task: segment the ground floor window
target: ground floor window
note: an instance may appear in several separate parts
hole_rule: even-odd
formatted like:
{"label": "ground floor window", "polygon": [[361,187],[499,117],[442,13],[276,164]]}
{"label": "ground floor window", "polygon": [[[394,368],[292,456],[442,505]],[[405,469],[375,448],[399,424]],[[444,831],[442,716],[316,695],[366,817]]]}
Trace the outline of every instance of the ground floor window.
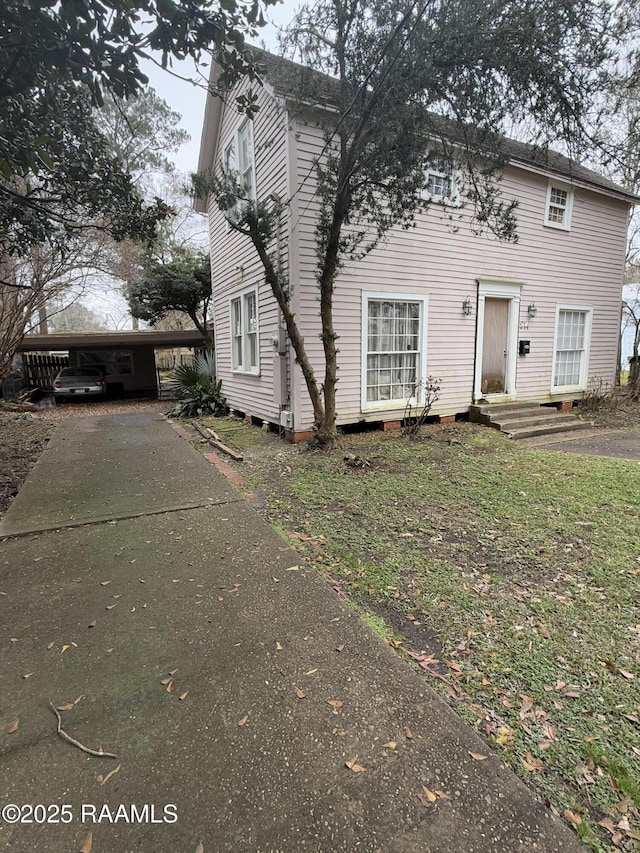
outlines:
{"label": "ground floor window", "polygon": [[256,374],[259,373],[258,311],[257,304],[257,290],[253,288],[231,300],[230,307],[232,366],[234,371]]}
{"label": "ground floor window", "polygon": [[400,297],[377,294],[365,294],[363,305],[363,407],[400,407],[413,397],[417,387],[424,375],[424,362],[425,350],[423,342],[426,312],[426,300],[422,297]]}
{"label": "ground floor window", "polygon": [[586,386],[588,351],[591,313],[589,309],[573,308],[558,308],[556,327],[555,350],[553,380],[553,388],[574,387],[582,388]]}

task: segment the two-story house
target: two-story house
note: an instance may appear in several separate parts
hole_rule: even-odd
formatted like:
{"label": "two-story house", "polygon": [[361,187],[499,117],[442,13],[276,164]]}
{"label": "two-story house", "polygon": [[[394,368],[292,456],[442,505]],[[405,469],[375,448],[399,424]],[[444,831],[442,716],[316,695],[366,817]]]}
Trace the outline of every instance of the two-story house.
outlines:
{"label": "two-story house", "polygon": [[[342,268],[334,296],[334,320],[338,338],[337,424],[399,421],[405,412],[407,388],[430,375],[440,380],[440,397],[431,413],[443,418],[466,412],[477,400],[553,403],[576,400],[594,379],[613,384],[616,368],[628,214],[635,197],[601,176],[552,151],[543,155],[523,143],[504,140],[509,160],[500,182],[503,197],[517,199],[518,243],[500,242],[489,234],[476,235],[466,214],[455,175],[435,166],[426,170],[425,189],[433,201],[411,230],[393,229],[381,244],[360,261]],[[206,109],[198,171],[234,169],[255,197],[290,200],[277,239],[279,262],[288,273],[293,309],[318,376],[323,375],[314,232],[319,208],[313,167],[324,146],[323,131],[313,113],[292,107],[286,87],[285,61],[265,54],[264,85],[258,89],[259,110],[251,121],[237,112],[233,99],[250,85],[244,80],[225,102],[210,96]],[[248,239],[232,230],[215,204],[200,200],[200,211],[208,211],[213,281],[213,309],[218,370],[230,408],[283,427],[295,441],[309,437],[314,419],[306,388],[256,252]],[[456,209],[455,228],[448,213]]]}

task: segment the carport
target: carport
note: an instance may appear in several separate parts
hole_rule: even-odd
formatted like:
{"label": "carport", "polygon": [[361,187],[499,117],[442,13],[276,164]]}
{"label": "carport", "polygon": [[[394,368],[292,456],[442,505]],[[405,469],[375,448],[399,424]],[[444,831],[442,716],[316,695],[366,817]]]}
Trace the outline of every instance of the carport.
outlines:
{"label": "carport", "polygon": [[[158,381],[156,367],[156,349],[178,350],[187,349],[199,350],[204,348],[203,336],[197,330],[177,331],[142,330],[138,331],[88,332],[26,335],[17,351],[24,355],[23,364],[28,366],[31,354],[54,354],[58,356],[67,352],[69,366],[95,366],[104,371],[107,382],[107,390],[110,396],[155,396],[158,392]],[[50,389],[54,377],[60,366],[59,360],[53,356],[49,359],[35,358],[31,360],[39,368],[28,376],[28,384]]]}

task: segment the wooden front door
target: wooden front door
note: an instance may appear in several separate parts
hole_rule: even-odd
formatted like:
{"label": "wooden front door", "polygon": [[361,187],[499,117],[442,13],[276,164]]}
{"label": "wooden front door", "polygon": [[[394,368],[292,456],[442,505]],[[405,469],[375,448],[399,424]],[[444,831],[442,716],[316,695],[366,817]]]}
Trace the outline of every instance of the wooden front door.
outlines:
{"label": "wooden front door", "polygon": [[484,322],[482,356],[481,391],[483,395],[502,394],[507,392],[506,383],[507,350],[508,344],[508,325],[510,300],[506,298],[487,297],[484,301]]}

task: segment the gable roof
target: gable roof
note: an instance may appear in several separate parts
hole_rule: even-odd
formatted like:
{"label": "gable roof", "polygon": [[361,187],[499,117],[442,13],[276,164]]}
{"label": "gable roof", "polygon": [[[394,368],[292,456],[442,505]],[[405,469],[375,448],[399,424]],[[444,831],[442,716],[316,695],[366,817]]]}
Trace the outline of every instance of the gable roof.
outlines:
{"label": "gable roof", "polygon": [[[552,149],[532,145],[503,136],[498,139],[498,148],[512,166],[539,173],[557,176],[569,183],[619,198],[631,204],[640,203],[640,197],[611,180]],[[268,83],[276,96],[288,100],[294,98],[296,89],[300,90],[309,80],[313,80],[314,103],[309,103],[310,108],[326,109],[337,104],[336,93],[337,81],[329,76],[308,67],[253,46],[253,52],[263,80]],[[222,100],[218,97],[208,96],[206,105],[198,168],[199,173],[206,171],[215,158],[217,137],[222,113]],[[443,135],[454,141],[460,134],[453,121],[434,114],[434,119]],[[196,200],[196,210],[203,212],[207,209],[203,200]],[[217,64],[213,61],[210,80],[214,82],[217,72]]]}

